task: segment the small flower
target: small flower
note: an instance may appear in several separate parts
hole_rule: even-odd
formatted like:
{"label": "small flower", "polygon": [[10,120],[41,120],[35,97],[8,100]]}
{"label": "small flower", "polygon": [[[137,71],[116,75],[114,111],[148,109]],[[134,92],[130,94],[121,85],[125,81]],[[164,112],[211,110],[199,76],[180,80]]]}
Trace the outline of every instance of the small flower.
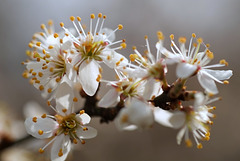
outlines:
{"label": "small flower", "polygon": [[[102,76],[101,75],[102,68],[99,64],[103,62],[111,68],[115,68],[120,65],[126,63],[128,60],[123,56],[114,51],[120,49],[127,47],[126,46],[125,40],[115,41],[117,42],[112,42],[114,39],[114,34],[117,30],[121,30],[123,27],[120,23],[117,28],[113,31],[109,29],[103,29],[103,25],[106,18],[106,16],[99,13],[95,28],[93,31],[92,22],[94,18],[95,20],[95,15],[91,13],[90,26],[89,32],[85,32],[81,23],[81,18],[77,17],[79,27],[78,28],[75,22],[75,17],[71,16],[70,18],[76,30],[79,35],[78,37],[73,36],[73,34],[65,27],[63,23],[60,24],[61,26],[69,36],[73,42],[75,48],[74,49],[77,54],[74,59],[74,66],[78,73],[78,77],[83,89],[88,95],[93,96],[97,90],[100,81]],[[110,47],[120,43],[120,46],[113,48]],[[99,29],[99,22],[103,18],[102,22]]]}
{"label": "small flower", "polygon": [[45,32],[38,33],[34,34],[33,40],[29,43],[29,47],[32,48],[32,51],[27,51],[27,55],[29,56],[30,60],[28,60],[24,63],[27,69],[22,75],[27,78],[31,77],[30,82],[38,89],[44,92],[43,95],[45,97],[51,95],[50,100],[54,97],[54,94],[60,83],[67,82],[71,85],[72,83],[76,81],[76,72],[73,68],[72,61],[74,51],[71,48],[72,44],[71,40],[66,37],[60,38],[58,34],[54,33],[54,29],[52,25],[52,21],[50,21],[48,29],[42,23],[41,27]]}
{"label": "small flower", "polygon": [[199,139],[208,141],[210,138],[210,129],[209,124],[210,124],[214,123],[209,119],[215,117],[215,115],[211,113],[211,110],[215,109],[215,107],[208,106],[207,104],[211,103],[217,100],[219,100],[219,98],[217,98],[210,100],[201,93],[197,93],[196,95],[195,93],[195,102],[194,106],[184,107],[180,111],[172,112],[166,111],[159,108],[154,110],[155,120],[155,121],[162,125],[176,129],[181,128],[178,134],[177,135],[177,143],[180,144],[183,137],[184,135],[185,139],[185,142],[188,147],[192,147],[192,143],[189,136],[189,132],[192,132],[193,137],[197,145],[197,148],[201,149],[202,145],[199,141]]}
{"label": "small flower", "polygon": [[126,101],[125,106],[121,111],[120,111],[115,120],[115,124],[118,129],[121,130],[134,130],[138,128],[143,129],[144,129],[148,128],[152,126],[154,122],[154,118],[152,106],[142,100],[140,100],[136,98],[130,98]]}
{"label": "small flower", "polygon": [[[179,40],[179,49],[177,46],[173,40],[174,40],[174,35],[170,35],[171,41],[171,46],[172,52],[169,51],[162,46],[162,43],[158,44],[158,47],[164,55],[168,58],[166,62],[169,64],[176,63],[178,63],[176,71],[177,77],[185,79],[196,74],[197,74],[198,80],[200,84],[208,93],[217,94],[218,90],[216,86],[215,81],[219,83],[226,84],[228,83],[227,79],[229,79],[232,75],[232,70],[213,70],[208,68],[211,68],[227,66],[228,64],[225,60],[221,60],[218,64],[211,65],[207,65],[214,57],[213,53],[208,49],[209,45],[204,44],[202,39],[200,38],[197,39],[197,43],[193,43],[193,39],[195,39],[196,35],[192,33],[192,37],[190,41],[188,49],[185,46],[186,38],[184,37],[180,37]],[[200,52],[200,50],[203,46],[204,50]]]}
{"label": "small flower", "polygon": [[85,143],[84,139],[89,139],[95,137],[97,134],[97,130],[89,126],[86,126],[91,120],[90,116],[82,111],[78,114],[73,113],[73,101],[74,97],[71,91],[71,87],[66,83],[63,83],[61,88],[62,90],[56,93],[57,97],[56,102],[56,109],[50,105],[56,112],[57,114],[54,116],[44,114],[40,117],[27,118],[25,122],[25,126],[28,133],[37,138],[42,139],[48,138],[52,138],[50,142],[42,148],[38,149],[41,154],[49,145],[49,144],[53,143],[51,154],[51,161],[61,161],[65,160],[71,148],[71,142],[77,144],[79,140],[83,144]]}

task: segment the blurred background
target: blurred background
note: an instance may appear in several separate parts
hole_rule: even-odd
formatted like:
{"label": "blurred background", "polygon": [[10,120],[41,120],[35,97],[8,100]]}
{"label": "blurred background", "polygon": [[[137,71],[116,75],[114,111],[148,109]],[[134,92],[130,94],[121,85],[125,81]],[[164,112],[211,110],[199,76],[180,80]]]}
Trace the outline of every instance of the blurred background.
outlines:
{"label": "blurred background", "polygon": [[[93,118],[90,124],[98,130],[98,136],[92,140],[87,140],[85,145],[78,145],[72,153],[72,160],[91,161],[150,161],[160,160],[168,161],[240,161],[240,109],[239,104],[240,88],[239,83],[240,66],[239,62],[240,56],[240,0],[203,0],[199,1],[189,0],[90,0],[70,0],[66,1],[54,0],[43,0],[39,1],[21,0],[0,0],[0,46],[1,50],[0,67],[0,101],[11,111],[8,119],[24,120],[22,109],[25,103],[29,101],[35,101],[44,107],[46,101],[40,97],[40,92],[30,85],[28,81],[20,76],[25,69],[20,63],[26,59],[25,51],[32,36],[36,32],[41,31],[40,24],[45,23],[50,19],[54,20],[56,27],[56,31],[60,31],[59,23],[64,22],[66,27],[72,27],[69,18],[71,16],[80,16],[85,24],[88,26],[91,13],[97,14],[100,12],[107,15],[105,27],[115,29],[118,24],[123,24],[124,29],[117,32],[117,40],[125,38],[128,46],[127,49],[118,51],[126,56],[132,53],[131,47],[134,45],[141,51],[145,50],[145,44],[144,35],[148,35],[152,52],[156,51],[155,44],[157,40],[156,33],[160,29],[166,37],[165,46],[168,46],[169,42],[168,36],[173,33],[176,39],[180,36],[184,36],[189,39],[192,33],[196,33],[196,35],[203,38],[205,43],[210,43],[215,58],[211,63],[217,63],[220,59],[225,59],[229,62],[229,66],[224,69],[231,69],[235,72],[228,85],[217,84],[223,100],[215,103],[218,109],[214,112],[217,116],[211,129],[211,138],[209,142],[203,142],[204,149],[199,150],[196,148],[186,148],[184,144],[179,146],[176,142],[176,135],[178,130],[169,129],[156,124],[149,130],[144,131],[120,132],[116,129],[113,123],[105,124],[100,124],[98,118]],[[34,140],[27,145],[18,145],[17,147],[29,149],[33,149],[36,153],[41,145]],[[0,160],[11,161],[5,157],[18,153],[16,149],[11,153],[7,150]],[[195,89],[200,86],[196,79],[192,79],[192,83],[188,85],[190,89]],[[176,77],[174,68],[168,73],[173,82]],[[15,133],[16,134],[25,128],[19,126]],[[28,154],[33,160],[37,155],[32,156]]]}

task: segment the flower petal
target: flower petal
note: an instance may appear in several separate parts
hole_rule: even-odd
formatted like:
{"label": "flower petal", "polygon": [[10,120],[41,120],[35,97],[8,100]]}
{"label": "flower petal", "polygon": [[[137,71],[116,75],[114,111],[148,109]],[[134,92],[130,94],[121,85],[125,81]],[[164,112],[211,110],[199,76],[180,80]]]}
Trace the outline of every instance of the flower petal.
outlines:
{"label": "flower petal", "polygon": [[[57,137],[53,144],[51,151],[51,161],[65,161],[69,152],[70,152],[71,148],[71,142],[69,136],[70,135],[66,135],[62,134],[58,136],[55,137]],[[58,155],[61,153],[62,151],[62,155]],[[60,150],[61,149],[63,150]]]}
{"label": "flower petal", "polygon": [[192,65],[187,63],[179,63],[177,66],[176,72],[177,76],[177,77],[182,78],[187,78],[194,74],[195,71],[196,73],[197,67],[196,65]]}
{"label": "flower petal", "polygon": [[220,80],[227,80],[228,79],[233,75],[232,70],[217,70],[205,69],[203,70],[217,79]]}
{"label": "flower petal", "polygon": [[176,129],[182,127],[186,119],[185,113],[181,112],[171,112],[164,110],[160,108],[155,108],[154,113],[154,117],[156,122],[164,126],[169,127]]}
{"label": "flower petal", "polygon": [[111,106],[118,100],[118,96],[119,96],[117,91],[115,90],[117,89],[110,89],[102,98],[98,103],[99,108],[100,107],[104,107],[106,108]]}
{"label": "flower petal", "polygon": [[[37,138],[41,139],[48,138],[52,137],[55,133],[55,131],[58,127],[58,123],[52,119],[48,118],[45,118],[37,117],[35,122],[34,123],[33,118],[27,118],[24,123],[28,134],[29,134]],[[44,133],[40,134],[42,133],[39,134],[40,130]]]}
{"label": "flower petal", "polygon": [[64,82],[65,83],[60,84],[56,92],[56,107],[57,111],[61,114],[65,114],[61,111],[64,109],[68,109],[67,110],[66,114],[68,114],[72,112],[72,104],[74,95],[73,92],[72,88],[70,87],[68,83]]}
{"label": "flower petal", "polygon": [[83,130],[83,128],[78,128],[76,131],[77,136],[81,139],[89,139],[93,138],[97,136],[97,130],[96,129],[89,126],[84,126],[83,125],[84,129],[86,127],[87,129],[88,130]]}
{"label": "flower petal", "polygon": [[149,79],[148,79],[146,84],[145,85],[143,96],[145,100],[148,100],[152,99],[153,96],[157,96],[161,93],[162,93],[161,83],[156,81],[155,79],[151,78]]}
{"label": "flower petal", "polygon": [[198,80],[200,84],[206,91],[210,93],[217,94],[218,92],[218,90],[215,83],[213,79],[208,76],[208,74],[207,74],[202,70],[200,70],[197,75],[198,76]]}
{"label": "flower petal", "polygon": [[75,116],[77,120],[78,121],[82,123],[83,125],[88,124],[91,120],[91,118],[88,114],[84,113],[82,114],[78,114]]}
{"label": "flower petal", "polygon": [[79,76],[80,82],[82,85],[83,89],[86,93],[87,95],[92,96],[96,93],[99,83],[96,79],[100,73],[99,71],[99,67],[98,63],[94,60],[90,60],[89,62],[85,61],[80,65],[79,72]]}
{"label": "flower petal", "polygon": [[182,139],[187,129],[187,127],[185,126],[182,128],[181,128],[176,137],[177,143],[177,144],[181,144]]}

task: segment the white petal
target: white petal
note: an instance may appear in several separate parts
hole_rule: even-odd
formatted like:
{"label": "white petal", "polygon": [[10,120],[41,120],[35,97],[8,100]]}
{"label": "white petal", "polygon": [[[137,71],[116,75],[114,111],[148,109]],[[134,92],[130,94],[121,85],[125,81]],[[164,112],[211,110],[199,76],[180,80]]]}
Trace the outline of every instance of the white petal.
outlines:
{"label": "white petal", "polygon": [[92,96],[96,93],[99,83],[96,79],[100,73],[99,72],[99,67],[98,63],[94,60],[90,60],[89,62],[85,61],[80,65],[79,72],[79,76],[80,82],[82,85],[83,89],[86,93],[87,95]]}
{"label": "white petal", "polygon": [[61,47],[61,50],[67,50],[71,48],[72,42],[71,41],[67,41],[63,43]]}
{"label": "white petal", "polygon": [[218,90],[215,83],[213,79],[208,76],[204,71],[200,70],[197,75],[198,76],[198,80],[200,84],[206,91],[210,93],[217,94],[218,92]]}
{"label": "white petal", "polygon": [[112,42],[115,40],[115,33],[111,34],[113,31],[113,30],[108,28],[104,28],[99,32],[101,33],[105,33],[105,34],[107,37],[110,33],[111,35],[111,37],[110,35],[108,39],[111,43]]}
{"label": "white petal", "polygon": [[89,123],[91,120],[91,118],[88,114],[84,113],[82,114],[78,114],[76,115],[76,119],[84,125]]}
{"label": "white petal", "polygon": [[176,129],[179,128],[184,125],[186,118],[185,113],[181,112],[171,112],[164,110],[160,108],[155,108],[154,113],[154,117],[156,122],[164,126],[174,128]]}
{"label": "white petal", "polygon": [[84,131],[82,128],[78,128],[76,131],[77,136],[81,139],[89,139],[93,138],[97,136],[97,130],[96,129],[89,126],[82,126],[87,128],[88,129]]}
{"label": "white petal", "polygon": [[[51,161],[65,161],[69,152],[70,152],[71,148],[71,143],[70,139],[68,135],[61,134],[61,135],[55,137],[57,137],[53,144],[51,151]],[[60,149],[62,149],[62,152],[63,154],[60,158],[58,154],[59,154]]]}
{"label": "white petal", "polygon": [[115,90],[117,89],[110,89],[103,97],[98,103],[99,108],[100,107],[104,107],[106,108],[111,106],[117,102],[118,98],[118,96],[119,96],[117,91]]}
{"label": "white petal", "polygon": [[149,100],[153,97],[151,96],[157,96],[162,92],[161,83],[156,81],[155,79],[151,78],[149,80],[148,78],[146,85],[145,83],[145,87],[144,91],[143,96],[145,100]]}
{"label": "white petal", "polygon": [[[27,118],[24,123],[28,134],[29,134],[37,138],[41,139],[45,138],[49,138],[54,135],[56,130],[58,127],[58,123],[52,119],[48,118],[44,118],[38,117],[37,120],[37,122],[33,122],[33,118]],[[38,133],[40,129],[41,130],[43,131],[43,134],[41,135]]]}
{"label": "white petal", "polygon": [[65,82],[61,84],[60,84],[56,92],[56,107],[57,111],[61,114],[63,114],[62,110],[64,109],[68,109],[67,110],[66,114],[68,114],[72,112],[72,108],[73,96],[74,98],[73,94],[73,90],[69,85],[69,84]]}
{"label": "white petal", "polygon": [[187,78],[194,74],[195,71],[196,73],[197,67],[196,65],[192,65],[187,63],[179,63],[177,66],[176,72],[177,76],[177,77],[182,78]]}
{"label": "white petal", "polygon": [[187,127],[185,126],[181,129],[180,130],[177,135],[176,140],[177,138],[177,144],[181,144],[182,139],[186,131]]}
{"label": "white petal", "polygon": [[[108,52],[103,52],[101,57],[106,65],[107,65],[111,68],[113,68],[117,67],[116,63],[119,62],[121,63],[117,66],[126,66],[128,63],[128,59],[122,55],[114,51],[106,51]],[[110,56],[110,59],[108,59],[108,56]],[[123,59],[121,62],[120,59]]]}
{"label": "white petal", "polygon": [[23,110],[25,118],[37,116],[35,117],[41,117],[43,113],[47,113],[37,102],[33,101],[30,101],[28,102],[24,105]]}
{"label": "white petal", "polygon": [[220,80],[227,80],[228,79],[233,75],[232,70],[215,70],[205,69],[203,70],[217,79]]}

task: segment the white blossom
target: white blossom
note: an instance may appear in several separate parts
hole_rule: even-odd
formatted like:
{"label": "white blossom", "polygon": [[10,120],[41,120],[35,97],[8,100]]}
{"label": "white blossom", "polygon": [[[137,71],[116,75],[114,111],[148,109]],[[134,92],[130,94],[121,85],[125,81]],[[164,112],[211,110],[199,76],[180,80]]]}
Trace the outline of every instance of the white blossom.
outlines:
{"label": "white blossom", "polygon": [[210,129],[209,124],[210,124],[214,123],[209,119],[215,117],[215,115],[210,112],[213,109],[215,109],[215,107],[209,106],[207,104],[211,103],[217,100],[219,100],[219,98],[217,98],[210,100],[201,93],[197,93],[196,95],[195,93],[195,101],[194,106],[184,107],[179,111],[166,111],[159,108],[158,109],[156,108],[154,112],[155,117],[155,121],[162,125],[176,129],[181,128],[178,134],[177,135],[177,143],[180,144],[183,137],[184,136],[186,145],[191,148],[192,144],[192,143],[190,139],[189,132],[191,132],[195,141],[197,145],[197,148],[202,148],[202,144],[198,141],[201,140],[207,140],[207,142],[210,138]]}
{"label": "white blossom", "polygon": [[[75,17],[71,16],[70,18],[76,30],[79,35],[76,37],[66,28],[62,22],[60,25],[64,29],[66,33],[73,42],[75,48],[74,49],[77,53],[73,61],[74,63],[74,67],[78,73],[78,78],[81,84],[83,89],[88,95],[93,96],[97,89],[102,76],[101,74],[102,70],[100,63],[103,62],[111,68],[115,68],[120,65],[126,63],[128,60],[123,56],[116,52],[115,50],[121,49],[126,47],[125,40],[122,40],[113,42],[115,35],[114,35],[117,30],[120,30],[124,27],[120,24],[114,31],[110,29],[104,29],[103,26],[106,16],[99,13],[97,21],[94,30],[92,26],[92,20],[95,19],[95,15],[91,13],[90,26],[90,30],[86,33],[81,24],[81,18],[77,16],[78,28],[75,22]],[[111,47],[113,46],[120,43],[120,46],[113,48]],[[101,17],[103,19],[101,25],[100,23]]]}
{"label": "white blossom", "polygon": [[136,98],[130,98],[126,101],[125,106],[125,107],[121,109],[115,120],[115,124],[118,129],[121,130],[134,130],[138,128],[140,129],[144,129],[149,128],[153,125],[154,121],[153,109],[152,105],[149,104],[143,100],[140,100]]}
{"label": "white blossom", "polygon": [[71,90],[71,88],[66,82],[61,85],[61,90],[56,93],[57,97],[56,102],[56,109],[50,105],[56,112],[57,114],[54,116],[44,114],[40,117],[27,118],[25,121],[25,126],[28,133],[37,138],[42,139],[51,138],[51,141],[42,148],[38,149],[41,154],[49,145],[49,144],[53,143],[51,153],[51,161],[64,161],[66,158],[71,148],[71,142],[77,144],[79,139],[83,145],[85,143],[84,139],[89,139],[95,137],[97,134],[97,130],[89,126],[86,126],[91,120],[90,116],[82,111],[78,114],[73,113],[74,109],[73,100],[75,99]]}
{"label": "white blossom", "polygon": [[[196,35],[192,33],[192,37],[190,41],[188,49],[185,46],[186,38],[184,37],[180,37],[179,40],[179,49],[177,46],[173,40],[174,40],[174,36],[170,34],[171,42],[171,46],[172,52],[167,50],[167,49],[162,46],[162,43],[158,44],[158,47],[161,52],[162,53],[166,56],[167,60],[166,61],[168,64],[177,63],[177,66],[176,73],[179,78],[181,78],[185,79],[193,75],[197,74],[198,80],[200,84],[208,93],[217,94],[218,92],[215,82],[221,83],[228,84],[228,81],[225,80],[229,79],[232,75],[232,70],[213,70],[209,68],[211,68],[227,66],[228,64],[225,60],[221,60],[218,64],[210,65],[208,65],[210,62],[214,57],[213,53],[208,49],[209,44],[208,46],[204,44],[202,39],[200,38],[197,39],[197,43],[193,43],[193,39],[195,39]],[[204,48],[204,50],[200,52],[201,48]]]}

